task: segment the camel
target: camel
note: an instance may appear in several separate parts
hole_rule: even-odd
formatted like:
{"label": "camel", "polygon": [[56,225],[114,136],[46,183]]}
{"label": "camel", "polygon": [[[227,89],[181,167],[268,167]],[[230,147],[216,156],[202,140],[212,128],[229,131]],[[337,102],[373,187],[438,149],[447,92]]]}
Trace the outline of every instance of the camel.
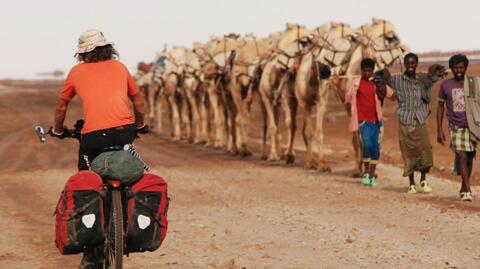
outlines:
{"label": "camel", "polygon": [[193,132],[191,138],[194,144],[203,143],[207,141],[207,127],[207,118],[205,104],[205,95],[202,86],[202,82],[200,60],[198,56],[191,50],[185,50],[185,62],[183,88],[187,100],[191,109],[191,121]]}
{"label": "camel", "polygon": [[[314,48],[304,55],[301,59],[294,81],[284,84],[282,90],[282,96],[283,106],[285,110],[285,120],[288,136],[286,150],[284,154],[286,163],[293,163],[295,159],[295,154],[293,148],[293,144],[296,127],[296,113],[298,106],[304,111],[304,124],[302,132],[306,148],[306,157],[304,167],[306,169],[317,168],[321,171],[330,171],[330,169],[326,164],[324,157],[323,126],[323,118],[326,108],[329,90],[319,91],[319,89],[325,89],[329,87],[328,79],[330,75],[330,65],[336,65],[343,62],[354,42],[354,31],[349,25],[341,23],[331,23],[330,26],[324,25],[318,27],[312,31],[314,42]],[[316,61],[318,55],[324,59],[329,50],[325,50],[326,47],[330,47],[334,52],[331,58],[326,58],[327,63]],[[313,146],[315,141],[317,143],[318,159],[317,164],[313,160]],[[313,123],[313,114],[316,105],[316,124]]]}
{"label": "camel", "polygon": [[199,56],[204,74],[204,81],[202,85],[207,93],[209,104],[213,112],[213,125],[215,133],[213,145],[216,149],[227,145],[227,150],[234,153],[235,149],[233,136],[225,135],[227,130],[232,128],[231,120],[227,120],[229,115],[227,109],[234,104],[226,104],[228,101],[225,89],[232,58],[233,52],[238,46],[238,35],[232,34],[220,38],[216,37],[202,47],[197,48],[193,51]]}
{"label": "camel", "polygon": [[[224,126],[224,118],[222,113],[220,113],[219,100],[220,99],[217,93],[213,91],[217,72],[217,67],[210,53],[218,40],[211,38],[213,39],[204,44],[197,42],[194,43],[193,47],[193,51],[199,60],[200,66],[200,76],[202,83],[199,85],[203,93],[200,98],[204,99],[200,103],[201,133],[202,139],[206,141],[206,146],[212,146],[219,148],[225,145],[224,140],[224,129],[220,127]],[[211,129],[214,129],[213,139],[210,133]],[[218,128],[213,128],[214,126],[218,126]]]}
{"label": "camel", "polygon": [[[227,136],[227,151],[235,155],[239,154],[237,136],[239,133],[239,129],[237,129],[237,119],[238,111],[233,98],[232,93],[229,89],[230,80],[238,50],[247,44],[245,40],[234,34],[227,35],[217,43],[216,50],[221,49],[221,52],[214,53],[214,59],[218,59],[217,62],[219,68],[217,70],[217,77],[215,87],[216,90],[220,95],[226,122],[225,128]],[[245,151],[241,151],[242,156],[247,156],[251,153]],[[239,140],[240,144],[243,142]]]}
{"label": "camel", "polygon": [[280,94],[279,87],[282,79],[292,65],[295,58],[302,53],[304,48],[302,42],[310,32],[304,26],[287,24],[287,29],[282,34],[275,50],[275,54],[269,62],[265,66],[262,72],[259,84],[259,92],[262,102],[262,110],[265,109],[266,119],[263,121],[268,123],[268,131],[270,135],[270,151],[267,157],[266,152],[266,129],[264,126],[263,145],[263,153],[262,158],[271,161],[275,161],[280,160],[278,134],[279,100]]}
{"label": "camel", "polygon": [[[306,148],[306,156],[304,168],[308,169],[317,167],[322,171],[329,171],[328,165],[326,166],[323,155],[323,127],[322,122],[317,120],[315,129],[312,119],[313,109],[316,104],[317,114],[323,114],[326,109],[327,91],[319,94],[318,87],[328,79],[328,70],[326,70],[324,65],[317,64],[314,60],[315,56],[319,54],[327,42],[331,42],[337,38],[342,34],[347,34],[351,32],[351,28],[347,25],[333,25],[331,27],[324,25],[318,27],[312,31],[315,47],[303,56],[296,72],[294,81],[290,80],[283,84],[282,93],[282,97],[283,107],[285,111],[285,122],[287,130],[287,146],[284,154],[286,163],[293,163],[295,159],[295,153],[293,148],[293,144],[296,130],[296,113],[299,106],[304,112],[304,124],[302,132]],[[314,137],[317,143],[319,156],[318,166],[313,163],[313,145]],[[335,27],[343,27],[343,31],[336,31]]]}
{"label": "camel", "polygon": [[[161,120],[159,105],[158,95],[165,95],[168,102],[170,113],[171,133],[173,141],[180,141],[182,138],[187,140],[191,133],[188,115],[188,107],[185,103],[184,94],[180,88],[183,74],[183,65],[185,56],[185,48],[181,47],[175,47],[165,53],[165,59],[164,63],[165,67],[154,74],[152,74],[153,80],[152,78],[148,88],[148,97],[151,113],[158,114],[155,116],[159,125]],[[182,123],[185,131],[182,136]]]}
{"label": "camel", "polygon": [[[206,142],[207,146],[212,145],[217,148],[227,146],[227,151],[245,156],[249,155],[246,130],[248,115],[253,96],[258,94],[263,118],[263,159],[274,161],[284,158],[287,163],[292,163],[295,159],[293,144],[296,127],[295,117],[299,106],[303,112],[304,116],[303,136],[307,150],[305,168],[317,168],[322,171],[330,171],[324,159],[323,122],[329,91],[332,86],[328,79],[330,72],[342,76],[341,86],[334,92],[343,103],[345,85],[360,74],[359,63],[364,56],[376,59],[377,69],[393,64],[408,49],[402,45],[391,22],[379,19],[372,19],[372,23],[355,29],[344,23],[331,23],[309,31],[302,26],[288,23],[285,32],[275,33],[262,40],[248,35],[242,38],[234,34],[218,37],[213,37],[206,44],[194,43],[193,53],[186,48],[176,48],[166,53],[166,66],[163,72],[156,72],[139,73],[139,84],[150,86],[142,89],[146,94],[150,109],[149,118],[153,119],[157,113],[158,96],[165,96],[170,104],[173,140],[188,139],[196,143]],[[284,108],[288,137],[285,151],[279,155],[278,131],[279,109]],[[357,160],[361,163],[360,152],[360,142],[358,134],[354,134],[352,140]],[[317,142],[318,162],[314,161],[313,147]],[[267,133],[270,138],[270,152],[266,152]],[[315,112],[316,122],[312,119]],[[362,171],[360,165],[357,170]]]}
{"label": "camel", "polygon": [[[362,59],[367,57],[372,58],[376,61],[376,68],[383,68],[394,63],[407,49],[400,41],[391,22],[379,19],[373,19],[371,25],[367,26],[363,26],[358,29],[354,30],[354,34],[347,35],[327,44],[317,56],[315,61],[319,63],[330,67],[333,72],[341,76],[341,87],[335,90],[338,97],[344,104],[346,85],[350,83],[356,77],[360,76],[360,63]],[[319,166],[325,169],[329,169],[324,165],[322,148],[323,140],[323,120],[326,109],[319,109],[317,104],[317,116],[316,114],[317,126],[316,133],[318,138],[319,148]],[[362,174],[361,141],[358,132],[353,134],[352,139],[352,144],[354,149],[357,165],[353,173],[354,177]],[[332,86],[329,82],[326,81],[318,86],[319,96],[325,95]],[[331,25],[338,31],[345,33],[345,28],[338,25]],[[346,107],[348,116],[350,112]],[[326,108],[326,102],[323,106]]]}
{"label": "camel", "polygon": [[[352,29],[349,25],[341,23],[331,23],[330,28],[326,25],[321,26],[312,31],[316,48],[305,54],[298,69],[294,83],[286,83],[282,90],[282,100],[286,115],[285,120],[288,133],[287,147],[285,153],[285,159],[287,163],[293,163],[295,159],[293,147],[293,140],[296,128],[296,111],[298,105],[304,112],[304,121],[303,136],[307,149],[306,153],[305,168],[317,168],[321,171],[332,171],[326,164],[324,156],[323,125],[323,119],[326,111],[329,89],[333,88],[329,82],[330,68],[342,75],[351,78],[360,74],[359,62],[365,57],[370,57],[376,59],[379,68],[386,64],[390,64],[400,56],[403,51],[394,31],[388,22],[381,20],[374,20],[371,26],[363,26],[357,30]],[[359,146],[360,142],[358,134],[353,134],[353,140],[356,159],[361,164],[361,159]],[[317,143],[318,163],[313,163],[313,152],[312,148],[315,141]],[[316,126],[314,127],[312,119],[313,110],[316,105]],[[338,97],[344,103],[344,92],[337,91]],[[385,34],[381,35],[378,34],[379,25],[382,25]]]}
{"label": "camel", "polygon": [[228,81],[227,90],[232,99],[234,107],[228,111],[232,116],[230,134],[234,141],[234,150],[238,150],[238,153],[242,156],[247,156],[251,155],[247,147],[247,138],[246,127],[248,118],[247,111],[252,101],[253,96],[252,92],[252,88],[254,73],[260,63],[272,53],[274,40],[269,37],[258,40],[256,37],[250,34],[243,38],[243,44],[237,48],[233,64]]}
{"label": "camel", "polygon": [[[159,133],[162,131],[161,110],[161,103],[159,99],[161,95],[161,90],[163,83],[161,76],[161,71],[156,60],[154,64],[146,64],[142,62],[138,64],[137,70],[135,74],[134,73],[134,78],[140,90],[143,94],[146,101],[146,104],[148,109],[147,120],[151,127],[153,131]],[[155,79],[160,86],[151,88],[150,85]]]}

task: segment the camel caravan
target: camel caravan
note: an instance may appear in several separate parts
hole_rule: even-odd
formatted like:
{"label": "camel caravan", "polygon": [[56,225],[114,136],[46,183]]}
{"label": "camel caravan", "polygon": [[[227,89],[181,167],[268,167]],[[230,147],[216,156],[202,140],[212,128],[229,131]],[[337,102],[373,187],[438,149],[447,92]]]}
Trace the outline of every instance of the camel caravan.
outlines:
{"label": "camel caravan", "polygon": [[[305,168],[330,171],[325,160],[324,131],[323,120],[326,112],[328,96],[332,92],[344,103],[346,85],[360,74],[360,61],[367,57],[375,60],[377,69],[391,66],[403,56],[407,49],[401,42],[391,22],[374,18],[371,23],[354,28],[347,24],[334,22],[322,25],[312,30],[297,24],[287,24],[284,30],[262,38],[249,34],[242,36],[231,34],[220,37],[213,37],[206,43],[195,42],[191,48],[175,47],[158,53],[152,64],[139,63],[135,78],[146,99],[149,108],[148,119],[155,132],[162,133],[162,97],[166,100],[169,115],[172,141],[186,140],[193,143],[227,149],[230,153],[245,156],[251,155],[248,145],[249,139],[246,129],[250,121],[250,109],[254,100],[258,100],[263,117],[263,159],[270,161],[285,160],[286,164],[295,162],[294,140],[297,126],[296,121],[297,112],[303,113],[304,122],[302,133],[306,148]],[[358,134],[354,134],[352,139],[357,163],[354,174],[362,174],[361,143]],[[287,138],[284,152],[280,152],[279,123],[281,110],[283,110]],[[332,74],[338,75],[341,80],[340,88],[334,87],[330,80]],[[314,157],[314,144],[318,155]]]}

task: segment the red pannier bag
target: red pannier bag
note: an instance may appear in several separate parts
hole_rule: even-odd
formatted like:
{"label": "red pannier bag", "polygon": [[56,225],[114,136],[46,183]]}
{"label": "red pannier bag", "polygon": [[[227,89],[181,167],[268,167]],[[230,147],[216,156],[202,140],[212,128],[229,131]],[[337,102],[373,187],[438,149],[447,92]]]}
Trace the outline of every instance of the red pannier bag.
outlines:
{"label": "red pannier bag", "polygon": [[131,186],[130,191],[127,192],[128,220],[126,236],[126,253],[153,251],[159,248],[163,241],[166,235],[168,225],[167,214],[169,204],[169,200],[167,191],[168,185],[164,179],[156,175],[147,173],[137,182]]}
{"label": "red pannier bag", "polygon": [[105,239],[104,228],[103,197],[102,199],[103,183],[102,178],[94,172],[90,171],[79,171],[78,173],[69,178],[62,192],[57,205],[55,213],[56,219],[56,237],[55,244],[61,254],[76,254],[82,252],[85,247],[94,247],[103,243]]}

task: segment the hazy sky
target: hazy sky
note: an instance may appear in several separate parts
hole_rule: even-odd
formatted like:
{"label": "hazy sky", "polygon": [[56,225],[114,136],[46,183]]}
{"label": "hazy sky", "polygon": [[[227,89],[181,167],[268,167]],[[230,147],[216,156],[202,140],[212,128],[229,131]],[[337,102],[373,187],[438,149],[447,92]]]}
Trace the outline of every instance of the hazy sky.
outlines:
{"label": "hazy sky", "polygon": [[94,28],[102,30],[107,38],[115,43],[123,62],[133,71],[137,61],[153,59],[155,52],[163,47],[164,43],[190,46],[193,41],[207,41],[211,35],[222,35],[230,32],[245,33],[252,32],[261,37],[275,31],[283,30],[286,22],[299,23],[311,28],[333,20],[348,23],[355,27],[371,22],[371,17],[380,17],[393,22],[403,42],[416,52],[435,50],[461,50],[480,49],[479,27],[480,23],[480,1],[470,0],[443,1],[435,0],[405,0],[401,1],[379,0],[341,0],[331,1],[309,0],[175,0],[168,1],[158,0],[84,0],[80,1],[64,0],[1,0],[0,19],[0,78],[33,78],[37,72],[47,72],[56,69],[69,70],[75,63],[74,55],[78,36],[85,30]]}

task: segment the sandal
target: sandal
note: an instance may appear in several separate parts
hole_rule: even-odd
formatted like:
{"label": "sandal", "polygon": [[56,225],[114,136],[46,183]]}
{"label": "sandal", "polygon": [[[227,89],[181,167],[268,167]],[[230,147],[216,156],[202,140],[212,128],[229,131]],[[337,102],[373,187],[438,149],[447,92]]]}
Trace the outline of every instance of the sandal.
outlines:
{"label": "sandal", "polygon": [[460,199],[461,201],[472,202],[473,200],[473,196],[471,192],[461,192],[460,195]]}

